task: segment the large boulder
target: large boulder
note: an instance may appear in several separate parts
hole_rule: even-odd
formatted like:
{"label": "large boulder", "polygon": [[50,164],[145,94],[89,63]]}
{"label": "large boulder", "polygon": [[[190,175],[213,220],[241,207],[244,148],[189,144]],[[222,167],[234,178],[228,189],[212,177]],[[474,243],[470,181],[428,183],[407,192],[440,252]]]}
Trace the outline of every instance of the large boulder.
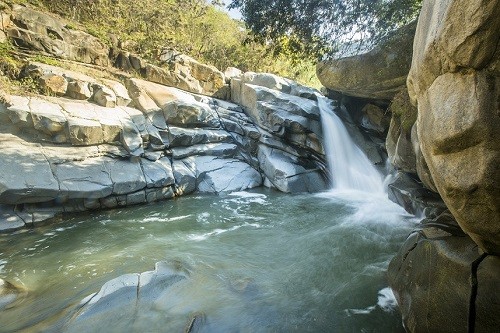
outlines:
{"label": "large boulder", "polygon": [[492,332],[498,330],[500,323],[500,260],[498,256],[482,254],[475,243],[464,234],[449,214],[445,213],[435,218],[424,220],[419,229],[411,233],[403,246],[390,264],[388,270],[388,280],[398,302],[405,327],[408,332]]}
{"label": "large boulder", "polygon": [[11,24],[5,28],[8,37],[17,45],[39,52],[44,52],[57,57],[87,63],[104,66],[109,65],[108,56],[110,48],[93,36],[81,31],[68,29],[66,23],[60,18],[20,5],[14,5],[11,15]]}
{"label": "large boulder", "polygon": [[347,95],[365,98],[390,100],[405,85],[412,58],[412,44],[416,26],[416,22],[413,22],[408,25],[400,29],[375,48],[367,53],[336,59],[324,61],[317,64],[317,75],[322,84],[327,88]]}
{"label": "large boulder", "polygon": [[498,111],[500,107],[500,51],[498,47],[500,36],[500,0],[467,1],[463,0],[442,0],[438,1],[424,1],[414,42],[414,55],[408,79],[409,95],[418,105],[417,131],[422,154],[426,161],[437,189],[462,228],[486,252],[500,254],[500,173],[498,169],[500,162],[500,124]]}

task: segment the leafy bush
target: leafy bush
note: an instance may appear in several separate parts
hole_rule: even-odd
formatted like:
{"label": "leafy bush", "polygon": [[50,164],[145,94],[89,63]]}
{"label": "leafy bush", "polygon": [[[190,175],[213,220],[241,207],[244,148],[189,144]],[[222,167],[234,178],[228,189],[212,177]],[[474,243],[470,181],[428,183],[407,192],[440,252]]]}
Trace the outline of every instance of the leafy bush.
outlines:
{"label": "leafy bush", "polygon": [[[118,0],[12,0],[16,2],[27,2],[60,15],[69,20],[67,27],[84,26],[87,32],[112,46],[117,46],[128,51],[138,54],[152,62],[157,62],[163,49],[173,49],[191,56],[199,61],[213,65],[222,71],[229,66],[237,67],[245,71],[266,71],[300,81],[305,84],[320,87],[319,82],[313,74],[315,70],[315,59],[303,59],[292,53],[278,52],[276,51],[286,43],[264,43],[257,41],[245,27],[244,23],[232,19],[218,7],[210,4],[204,0],[144,0],[140,1]],[[117,41],[117,45],[111,44]]]}
{"label": "leafy bush", "polygon": [[0,73],[10,78],[16,78],[19,74],[20,70],[23,64],[13,56],[13,46],[9,42],[0,43]]}
{"label": "leafy bush", "polygon": [[61,67],[61,62],[56,59],[46,56],[41,55],[37,55],[31,59],[33,61],[43,63],[49,65]]}

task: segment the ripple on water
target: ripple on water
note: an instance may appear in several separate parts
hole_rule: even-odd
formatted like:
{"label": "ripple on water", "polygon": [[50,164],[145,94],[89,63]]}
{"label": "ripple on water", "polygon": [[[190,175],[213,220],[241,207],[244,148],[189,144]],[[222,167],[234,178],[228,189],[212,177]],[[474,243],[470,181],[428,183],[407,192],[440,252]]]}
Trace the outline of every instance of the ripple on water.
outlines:
{"label": "ripple on water", "polygon": [[166,315],[174,322],[185,323],[193,313],[202,312],[206,317],[207,331],[318,331],[341,332],[349,331],[394,332],[402,330],[392,294],[386,286],[385,271],[388,263],[412,227],[414,219],[385,199],[348,192],[324,193],[317,195],[286,195],[268,191],[256,192],[235,192],[222,196],[192,196],[146,206],[100,212],[73,217],[64,223],[0,239],[0,278],[20,281],[34,296],[16,308],[0,313],[3,330],[13,331],[42,322],[34,331],[50,328],[56,315],[64,315],[69,304],[77,304],[85,297],[99,290],[104,283],[124,274],[144,272],[152,269],[157,261],[176,261],[190,263],[190,281],[161,301],[156,310],[142,314],[146,324],[169,331],[169,322],[165,323]]}

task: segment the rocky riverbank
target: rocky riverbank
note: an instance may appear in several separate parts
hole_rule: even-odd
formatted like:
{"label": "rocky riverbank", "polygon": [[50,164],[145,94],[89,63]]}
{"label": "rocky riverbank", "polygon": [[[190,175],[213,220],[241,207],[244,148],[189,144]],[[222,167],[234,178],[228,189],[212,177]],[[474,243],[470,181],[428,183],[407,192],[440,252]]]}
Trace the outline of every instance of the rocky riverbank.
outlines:
{"label": "rocky riverbank", "polygon": [[[38,87],[38,94],[18,95],[5,94],[0,106],[2,151],[0,161],[3,172],[0,176],[0,229],[5,232],[33,226],[61,216],[65,213],[121,207],[167,199],[194,192],[213,193],[230,192],[261,186],[272,187],[284,192],[316,192],[328,189],[319,110],[317,105],[318,91],[274,75],[261,73],[245,73],[229,67],[224,73],[186,56],[173,52],[162,55],[162,66],[153,65],[133,54],[110,48],[85,32],[69,29],[65,22],[51,15],[17,4],[2,11],[2,34],[17,46],[25,63],[17,77]],[[379,142],[373,142],[351,124],[349,129],[356,142],[366,150],[373,163],[381,165],[385,158]],[[41,53],[46,63],[33,62]]]}
{"label": "rocky riverbank", "polygon": [[[498,1],[471,2],[455,0],[451,1],[424,1],[414,37],[407,34],[408,28],[368,54],[318,64],[318,77],[328,88],[353,97],[343,97],[350,105],[355,114],[363,113],[360,108],[368,101],[389,110],[392,118],[387,134],[386,144],[389,160],[398,173],[389,186],[390,197],[409,211],[426,217],[408,239],[389,267],[389,281],[399,303],[406,329],[411,332],[490,332],[498,328],[500,315],[498,282],[500,278],[498,250],[500,221],[499,172],[500,131],[498,118],[499,102],[498,77],[500,7]],[[377,79],[356,80],[361,71],[377,73]],[[413,40],[413,57],[406,57],[412,50],[394,46],[412,45]],[[407,88],[401,83],[402,70],[407,78]],[[347,77],[338,77],[343,72]]]}
{"label": "rocky riverbank", "polygon": [[[19,5],[1,7],[0,41],[11,40],[25,65],[15,78],[36,84],[38,93],[14,94],[3,92],[0,101],[0,231],[9,232],[59,219],[66,213],[143,204],[197,192],[218,194],[266,185],[284,192],[316,192],[328,188],[318,100],[319,92],[286,79],[265,73],[243,73],[231,68],[223,72],[176,52],[162,54],[160,63],[151,64],[136,55],[109,46],[83,31],[73,29],[57,17]],[[500,7],[497,1],[470,4],[460,0],[442,1],[425,1],[419,21],[408,26],[370,53],[318,64],[318,76],[328,90],[337,114],[343,119],[356,143],[364,149],[373,164],[383,167],[387,156],[396,173],[388,186],[391,199],[424,218],[389,266],[389,280],[398,300],[406,328],[410,331],[491,331],[497,327],[500,316],[498,256],[500,204],[498,102]],[[463,24],[464,7],[468,16]]]}

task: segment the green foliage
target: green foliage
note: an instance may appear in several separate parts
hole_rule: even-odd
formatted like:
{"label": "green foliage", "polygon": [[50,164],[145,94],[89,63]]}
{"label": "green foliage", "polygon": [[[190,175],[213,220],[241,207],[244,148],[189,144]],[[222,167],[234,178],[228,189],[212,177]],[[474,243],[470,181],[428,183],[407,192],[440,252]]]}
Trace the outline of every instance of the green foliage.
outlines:
{"label": "green foliage", "polygon": [[18,75],[22,66],[22,62],[16,59],[13,54],[14,49],[12,45],[8,42],[0,43],[0,73],[10,78],[16,78]]}
{"label": "green foliage", "polygon": [[298,0],[271,0],[267,1],[255,0],[232,0],[231,7],[240,9],[245,20],[254,33],[264,39],[274,41],[278,40],[284,36],[292,37],[299,42],[289,47],[296,53],[320,57],[326,55],[339,54],[352,52],[356,48],[364,48],[372,46],[384,38],[392,31],[414,20],[418,14],[422,0],[312,0],[308,1]]}
{"label": "green foliage", "polygon": [[43,92],[37,80],[34,78],[27,76],[28,77],[24,77],[17,81],[15,81],[15,85],[16,83],[20,89],[21,88],[23,92],[33,93],[38,94],[43,93]]}
{"label": "green foliage", "polygon": [[315,61],[311,58],[304,59],[302,54],[297,53],[291,45],[297,45],[298,40],[290,37],[280,39],[278,43],[269,43],[250,34],[243,23],[232,19],[217,7],[221,5],[221,1],[212,1],[213,6],[204,0],[147,0],[139,1],[117,0],[40,0],[46,8],[69,19],[76,20],[85,26],[87,32],[112,46],[112,40],[116,39],[120,48],[136,53],[153,62],[157,61],[163,49],[173,49],[191,56],[199,61],[213,65],[222,71],[229,66],[240,68],[245,71],[267,71],[299,81],[304,84],[320,87],[320,84],[315,75]]}
{"label": "green foliage", "polygon": [[418,113],[416,107],[413,106],[410,101],[410,98],[406,89],[395,95],[393,99],[389,108],[393,115],[398,118],[402,128],[407,131],[411,130],[411,128],[416,121]]}
{"label": "green foliage", "polygon": [[12,93],[39,93],[40,89],[38,81],[30,77],[27,77],[19,79],[20,73],[25,63],[17,58],[14,52],[14,47],[9,42],[0,43],[0,89]]}
{"label": "green foliage", "polygon": [[[139,55],[151,62],[158,62],[163,49],[173,49],[186,54],[204,63],[213,65],[222,71],[230,66],[239,68],[244,71],[266,71],[290,78],[312,86],[321,87],[315,75],[315,59],[310,57],[304,58],[303,53],[294,51],[301,40],[293,37],[283,37],[272,43],[251,34],[243,22],[232,19],[220,9],[223,1],[189,0],[145,0],[139,1],[117,0],[11,0],[8,2],[28,3],[60,15],[67,20],[66,28],[71,29],[82,27],[90,34],[111,46],[115,46]],[[308,48],[307,44],[302,44],[301,48]]]}
{"label": "green foliage", "polygon": [[46,56],[41,55],[37,55],[31,59],[32,61],[37,62],[43,63],[48,65],[61,67],[61,63],[59,60]]}

